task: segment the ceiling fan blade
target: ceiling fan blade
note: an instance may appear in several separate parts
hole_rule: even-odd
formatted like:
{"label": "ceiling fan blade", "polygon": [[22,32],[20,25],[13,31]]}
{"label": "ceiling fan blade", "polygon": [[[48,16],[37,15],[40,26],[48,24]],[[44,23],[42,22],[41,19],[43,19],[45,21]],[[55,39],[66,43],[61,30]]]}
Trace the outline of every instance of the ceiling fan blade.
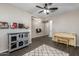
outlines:
{"label": "ceiling fan blade", "polygon": [[44,8],[47,8],[47,4],[46,2]]}
{"label": "ceiling fan blade", "polygon": [[48,3],[48,5],[52,5],[54,3]]}
{"label": "ceiling fan blade", "polygon": [[44,9],[43,7],[37,6],[35,7],[39,8]]}
{"label": "ceiling fan blade", "polygon": [[45,6],[47,6],[47,3],[45,3]]}
{"label": "ceiling fan blade", "polygon": [[53,8],[49,8],[49,10],[57,10],[59,8],[55,7]]}
{"label": "ceiling fan blade", "polygon": [[43,10],[39,12],[40,13],[44,12],[43,11]]}

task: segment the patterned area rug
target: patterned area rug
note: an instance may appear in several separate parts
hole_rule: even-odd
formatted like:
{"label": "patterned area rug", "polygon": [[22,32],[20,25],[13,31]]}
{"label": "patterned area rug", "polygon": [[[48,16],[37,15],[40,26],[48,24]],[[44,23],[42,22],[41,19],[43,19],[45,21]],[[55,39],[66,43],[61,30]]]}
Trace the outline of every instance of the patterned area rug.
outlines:
{"label": "patterned area rug", "polygon": [[43,44],[42,46],[38,47],[35,49],[23,55],[24,56],[67,56],[70,55],[66,52],[60,50],[53,47],[51,47],[47,45]]}

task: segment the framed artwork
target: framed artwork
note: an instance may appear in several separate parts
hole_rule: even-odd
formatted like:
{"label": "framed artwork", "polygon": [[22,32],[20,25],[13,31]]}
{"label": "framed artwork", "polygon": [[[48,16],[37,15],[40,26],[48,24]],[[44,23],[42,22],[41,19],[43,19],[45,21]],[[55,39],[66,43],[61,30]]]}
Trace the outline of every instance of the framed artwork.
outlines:
{"label": "framed artwork", "polygon": [[8,22],[0,22],[0,29],[8,29],[9,27]]}
{"label": "framed artwork", "polygon": [[24,24],[19,23],[18,26],[18,28],[24,28]]}

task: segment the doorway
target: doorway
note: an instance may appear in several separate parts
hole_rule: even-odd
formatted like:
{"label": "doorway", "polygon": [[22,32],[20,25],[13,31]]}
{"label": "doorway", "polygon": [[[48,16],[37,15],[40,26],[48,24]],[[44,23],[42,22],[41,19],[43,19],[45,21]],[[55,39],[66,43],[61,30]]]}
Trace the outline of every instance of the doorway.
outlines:
{"label": "doorway", "polygon": [[52,37],[52,31],[53,25],[52,27],[53,23],[51,19],[50,21],[46,22],[45,25],[45,34],[49,36],[47,37]]}
{"label": "doorway", "polygon": [[45,36],[44,31],[45,31],[44,28],[44,22],[43,24],[42,19],[36,17],[32,17],[32,24],[31,22],[32,28],[31,27],[32,33],[32,38],[38,37]]}

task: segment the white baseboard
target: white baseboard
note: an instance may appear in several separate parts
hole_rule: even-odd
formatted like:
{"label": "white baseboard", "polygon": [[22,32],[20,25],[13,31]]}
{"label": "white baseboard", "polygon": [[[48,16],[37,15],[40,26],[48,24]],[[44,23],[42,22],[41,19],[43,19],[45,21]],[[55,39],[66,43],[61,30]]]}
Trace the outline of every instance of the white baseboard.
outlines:
{"label": "white baseboard", "polygon": [[1,53],[8,51],[8,49],[1,51],[0,52]]}
{"label": "white baseboard", "polygon": [[35,38],[45,36],[47,35],[42,35],[38,36],[32,37],[32,39]]}

